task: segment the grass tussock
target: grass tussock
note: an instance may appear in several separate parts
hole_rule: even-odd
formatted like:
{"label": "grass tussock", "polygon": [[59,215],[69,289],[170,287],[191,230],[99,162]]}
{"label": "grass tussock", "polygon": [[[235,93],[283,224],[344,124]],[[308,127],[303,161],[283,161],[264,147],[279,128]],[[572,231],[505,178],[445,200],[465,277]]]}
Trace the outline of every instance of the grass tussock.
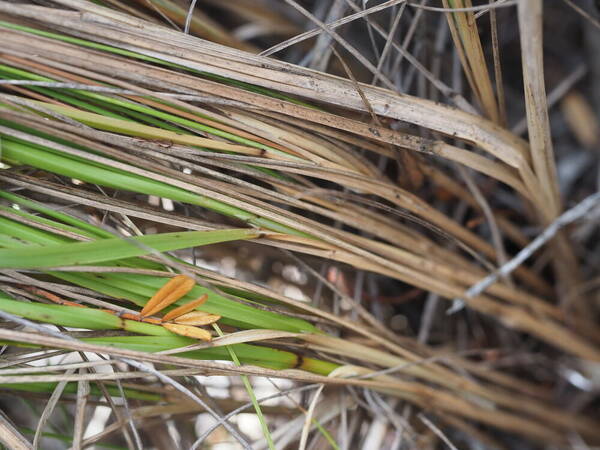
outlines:
{"label": "grass tussock", "polygon": [[[489,10],[468,0],[444,0],[441,12],[398,1],[360,7],[351,0],[326,12],[290,0],[270,9],[271,2],[204,2],[190,13],[184,2],[165,0],[144,2],[55,0],[45,4],[0,1],[0,318],[0,341],[5,345],[0,367],[0,390],[30,407],[30,418],[0,417],[0,437],[8,448],[42,448],[50,439],[69,449],[106,445],[119,448],[209,448],[221,438],[244,448],[353,448],[353,439],[365,448],[416,448],[435,448],[439,442],[504,449],[516,440],[534,446],[600,441],[596,417],[585,409],[595,401],[582,395],[581,405],[565,404],[565,394],[581,388],[574,377],[592,384],[600,357],[598,345],[595,260],[582,249],[598,232],[586,224],[600,201],[594,195],[565,214],[559,186],[565,185],[556,166],[544,71],[543,2],[537,0]],[[522,81],[521,105],[527,124],[527,140],[509,127],[514,117],[503,83],[501,31],[512,10],[522,63],[514,77]],[[593,147],[591,106],[577,93],[565,97],[566,122],[586,149]],[[293,380],[294,384],[276,391],[288,401],[265,405],[255,380]],[[213,398],[198,377],[228,377],[232,384],[226,399]],[[254,442],[235,417],[250,407],[262,432]],[[90,414],[109,407],[109,419],[100,431],[89,434]],[[282,290],[273,282],[275,262],[291,272]],[[433,43],[418,28],[419,23],[442,27]],[[572,200],[590,193],[583,174]],[[72,428],[55,424],[59,410],[72,419]],[[437,47],[432,58],[422,55],[419,42]],[[340,31],[348,24],[367,29],[360,35]],[[214,425],[200,429],[202,414],[212,415]],[[223,261],[233,261],[242,269],[229,274]],[[266,56],[278,52],[301,65]],[[451,81],[441,70],[454,65]],[[404,322],[399,330],[386,314]],[[293,292],[290,279],[303,280]],[[490,31],[481,31],[486,13]],[[154,436],[154,425],[167,437]]]}

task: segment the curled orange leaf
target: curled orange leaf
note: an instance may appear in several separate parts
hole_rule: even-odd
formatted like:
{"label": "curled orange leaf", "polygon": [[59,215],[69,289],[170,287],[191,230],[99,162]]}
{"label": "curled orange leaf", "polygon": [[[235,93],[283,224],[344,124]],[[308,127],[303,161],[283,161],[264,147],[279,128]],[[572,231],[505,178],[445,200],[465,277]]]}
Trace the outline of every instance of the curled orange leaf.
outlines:
{"label": "curled orange leaf", "polygon": [[192,326],[186,325],[177,324],[169,323],[163,323],[162,326],[173,333],[183,336],[197,339],[205,341],[210,341],[212,338],[211,334],[206,330]]}
{"label": "curled orange leaf", "polygon": [[168,321],[172,320],[192,311],[197,307],[205,303],[208,298],[207,294],[203,294],[202,296],[197,299],[187,303],[174,309],[168,313],[163,317],[163,321]]}
{"label": "curled orange leaf", "polygon": [[178,275],[167,282],[147,303],[141,311],[141,315],[144,317],[150,316],[160,311],[184,296],[193,288],[195,283],[193,279],[184,275]]}
{"label": "curled orange leaf", "polygon": [[153,324],[160,325],[161,323],[160,319],[150,318],[151,317],[145,318],[138,314],[132,313],[128,313],[124,312],[120,313],[114,310],[106,309],[101,309],[101,311],[109,313],[123,319],[135,321],[140,322],[144,322]]}
{"label": "curled orange leaf", "polygon": [[181,315],[174,319],[175,324],[179,324],[197,326],[209,325],[219,320],[222,316],[207,313],[199,311],[193,311],[188,313]]}

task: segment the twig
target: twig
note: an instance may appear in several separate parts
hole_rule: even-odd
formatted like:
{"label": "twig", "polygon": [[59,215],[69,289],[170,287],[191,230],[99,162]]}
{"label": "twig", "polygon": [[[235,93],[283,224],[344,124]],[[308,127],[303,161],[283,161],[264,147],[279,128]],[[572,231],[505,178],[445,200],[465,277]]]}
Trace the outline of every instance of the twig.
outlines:
{"label": "twig", "polygon": [[577,5],[571,0],[562,0],[579,14],[587,20],[594,26],[598,29],[600,29],[600,21],[597,19],[593,17],[587,12]]}
{"label": "twig", "polygon": [[458,450],[441,430],[436,426],[424,415],[422,413],[418,414],[419,419],[439,437],[451,450]]}
{"label": "twig", "polygon": [[188,10],[186,17],[184,29],[184,33],[188,35],[190,27],[191,21],[192,21],[193,13],[197,0],[192,0],[192,1]]}
{"label": "twig", "polygon": [[501,277],[507,276],[512,272],[547,242],[555,236],[560,229],[584,216],[600,203],[600,191],[589,196],[574,207],[566,211],[553,222],[539,235],[528,245],[521,250],[516,256],[501,267],[475,284],[464,293],[463,299],[455,299],[453,304],[446,314],[452,314],[458,311],[464,307],[464,301],[475,297],[481,294]]}

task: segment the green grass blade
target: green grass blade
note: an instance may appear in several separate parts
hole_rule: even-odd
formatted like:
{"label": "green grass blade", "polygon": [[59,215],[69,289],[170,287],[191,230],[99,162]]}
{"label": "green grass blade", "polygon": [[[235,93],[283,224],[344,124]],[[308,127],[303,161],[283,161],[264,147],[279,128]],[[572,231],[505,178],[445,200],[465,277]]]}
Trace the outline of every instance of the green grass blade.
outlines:
{"label": "green grass blade", "polygon": [[[250,398],[254,409],[261,425],[261,428],[270,450],[275,450],[275,446],[269,429],[257,399],[253,388],[247,375],[241,375],[241,379]],[[240,361],[231,345],[226,346],[226,348],[229,353],[232,360],[237,366],[241,365]],[[215,323],[213,326],[219,336],[224,336],[219,326]]]}
{"label": "green grass blade", "polygon": [[[185,296],[173,305],[174,307],[199,297],[205,293],[209,298],[198,310],[223,316],[221,323],[245,329],[259,328],[295,332],[302,332],[321,333],[316,327],[304,320],[256,308],[246,304],[236,302],[202,286],[197,285]],[[113,273],[95,274],[68,272],[51,272],[54,276],[76,284],[116,298],[126,299],[142,308],[148,299],[166,282],[165,278],[134,274]]]}
{"label": "green grass blade", "polygon": [[258,230],[248,229],[232,229],[228,230],[180,232],[124,238],[102,239],[97,241],[68,243],[42,247],[29,247],[9,249],[0,249],[0,268],[40,268],[62,266],[91,264],[100,262],[111,261],[149,254],[154,250],[159,251],[171,251],[185,248],[243,239],[252,239],[259,235]]}
{"label": "green grass blade", "polygon": [[200,206],[243,221],[249,223],[275,231],[296,235],[306,236],[306,234],[266,218],[262,218],[242,209],[208,197],[192,193],[176,187],[144,177],[107,167],[101,164],[89,162],[80,157],[66,156],[58,151],[8,137],[2,137],[2,159],[10,164],[25,164],[65,176],[111,188],[153,195]]}
{"label": "green grass blade", "polygon": [[[43,393],[51,394],[55,390],[57,383],[53,382],[37,382],[33,383],[6,383],[0,384],[0,389],[11,390],[15,390],[24,392]],[[124,391],[128,399],[132,399],[145,401],[153,403],[164,401],[164,398],[160,395],[125,387]],[[108,391],[114,398],[122,398],[118,388],[110,384],[110,382],[105,382]],[[77,382],[68,382],[63,392],[67,394],[77,394]],[[91,396],[102,397],[104,393],[96,386],[91,384],[90,389]]]}
{"label": "green grass blade", "polygon": [[0,190],[0,197],[27,208],[33,210],[78,229],[80,231],[86,231],[92,235],[102,238],[114,238],[113,234],[70,215],[45,206],[39,203],[18,195],[6,191]]}
{"label": "green grass blade", "polygon": [[174,336],[171,332],[160,326],[146,323],[123,319],[113,314],[101,310],[84,307],[23,302],[0,297],[0,310],[31,320],[67,327],[83,328],[93,330],[109,330],[120,329],[139,334],[161,336]]}

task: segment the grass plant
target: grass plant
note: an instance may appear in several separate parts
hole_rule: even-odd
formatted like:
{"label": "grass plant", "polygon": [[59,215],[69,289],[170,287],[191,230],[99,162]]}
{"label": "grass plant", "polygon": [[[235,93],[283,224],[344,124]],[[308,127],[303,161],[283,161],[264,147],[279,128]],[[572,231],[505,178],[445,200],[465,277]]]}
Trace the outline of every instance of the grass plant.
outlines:
{"label": "grass plant", "polygon": [[[196,265],[195,254],[218,248],[240,248],[301,256],[310,268],[324,263],[356,274],[356,290],[366,273],[439,299],[463,301],[469,312],[513,335],[525,335],[556,354],[593,364],[600,362],[599,337],[590,308],[583,302],[564,308],[584,280],[576,249],[566,233],[559,233],[549,245],[552,268],[543,272],[526,263],[472,297],[464,294],[531,241],[522,221],[539,228],[552,224],[562,212],[544,85],[541,0],[518,2],[528,141],[508,130],[496,40],[494,71],[488,68],[476,9],[470,0],[443,0],[448,28],[475,106],[455,91],[442,102],[392,91],[381,70],[393,63],[363,64],[385,87],[359,82],[343,60],[346,78],[257,55],[258,48],[199,10],[190,16],[183,2],[166,0],[144,2],[52,0],[53,6],[0,1],[0,184],[0,288],[1,342],[11,350],[0,362],[0,389],[12,395],[61,398],[76,405],[80,420],[71,435],[42,429],[16,428],[0,416],[5,442],[25,449],[33,432],[36,446],[44,435],[80,449],[92,444],[109,448],[137,448],[135,424],[152,423],[161,416],[184,417],[211,410],[243,447],[248,445],[223,415],[243,405],[232,397],[222,406],[194,401],[202,390],[192,378],[197,375],[240,377],[260,422],[267,447],[275,448],[286,440],[269,423],[270,417],[301,412],[310,419],[295,429],[298,441],[306,443],[304,427],[316,427],[315,442],[342,449],[334,429],[347,419],[342,411],[331,421],[326,411],[311,407],[265,407],[250,377],[289,379],[347,393],[335,398],[343,405],[348,391],[369,390],[374,405],[384,396],[432,413],[440,426],[457,429],[497,449],[496,430],[540,443],[565,444],[570,432],[591,443],[600,439],[594,418],[557,407],[546,388],[446,348],[394,333],[351,289],[329,274],[319,279],[353,315],[285,295],[268,286]],[[83,436],[81,429],[89,400],[113,408],[109,437],[119,431],[125,437],[118,443]],[[299,32],[293,25],[272,19],[273,12],[245,0],[235,8],[275,33]],[[486,185],[510,195],[519,214],[494,215],[481,191]],[[444,202],[461,203],[504,239],[490,239],[444,206]],[[387,44],[383,47],[404,56],[409,37],[401,47],[364,11],[350,1],[348,6]],[[83,355],[81,361],[31,365],[28,360],[41,352]],[[342,37],[318,20],[318,30],[362,63]],[[173,212],[150,205],[152,199],[176,205]],[[95,353],[111,370],[95,371],[101,363],[85,359]],[[438,79],[431,83],[444,95],[452,90]],[[461,165],[465,184],[448,170]],[[401,15],[407,2],[388,2]],[[400,161],[397,178],[388,167]],[[434,76],[417,64],[425,79]]]}

